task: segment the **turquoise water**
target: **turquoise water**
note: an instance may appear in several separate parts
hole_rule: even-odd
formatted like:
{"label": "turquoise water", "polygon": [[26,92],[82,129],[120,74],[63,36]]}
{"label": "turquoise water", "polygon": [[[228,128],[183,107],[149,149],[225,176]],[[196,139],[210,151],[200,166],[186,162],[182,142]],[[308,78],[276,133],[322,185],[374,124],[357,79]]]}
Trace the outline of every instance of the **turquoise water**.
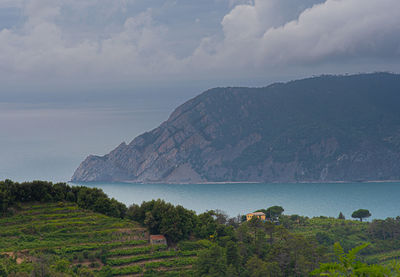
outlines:
{"label": "turquoise water", "polygon": [[369,209],[372,214],[371,218],[379,218],[394,217],[400,215],[400,183],[349,183],[327,184],[312,183],[306,184],[187,184],[141,184],[119,183],[84,183],[85,186],[100,188],[110,196],[128,205],[135,203],[139,204],[143,201],[160,198],[175,204],[180,204],[199,213],[213,209],[220,209],[232,216],[243,214],[274,205],[279,205],[285,208],[285,214],[297,214],[310,217],[323,215],[337,217],[341,211],[348,219],[354,210],[361,208]]}

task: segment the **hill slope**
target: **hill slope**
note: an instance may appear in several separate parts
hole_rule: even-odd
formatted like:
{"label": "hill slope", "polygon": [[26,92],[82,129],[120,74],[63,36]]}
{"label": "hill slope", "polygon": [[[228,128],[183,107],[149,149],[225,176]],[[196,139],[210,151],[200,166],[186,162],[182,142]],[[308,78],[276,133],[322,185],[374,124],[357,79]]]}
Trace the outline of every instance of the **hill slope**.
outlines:
{"label": "hill slope", "polygon": [[[136,222],[111,217],[79,208],[76,204],[65,202],[57,203],[27,203],[14,210],[14,216],[0,217],[0,264],[9,268],[9,275],[13,272],[24,272],[31,273],[35,276],[140,276],[147,273],[151,276],[191,276],[191,266],[195,262],[197,251],[186,251],[169,249],[164,245],[153,246],[149,244],[147,231]],[[16,259],[9,261],[8,256]]]}
{"label": "hill slope", "polygon": [[274,84],[264,88],[216,88],[205,92],[177,108],[168,119],[157,128],[141,135],[128,144],[123,143],[104,157],[90,156],[83,161],[72,177],[72,181],[125,181],[148,182],[194,182],[237,181],[275,182],[388,180],[400,179],[400,93],[400,75],[383,73],[347,76],[324,76],[284,83]]}

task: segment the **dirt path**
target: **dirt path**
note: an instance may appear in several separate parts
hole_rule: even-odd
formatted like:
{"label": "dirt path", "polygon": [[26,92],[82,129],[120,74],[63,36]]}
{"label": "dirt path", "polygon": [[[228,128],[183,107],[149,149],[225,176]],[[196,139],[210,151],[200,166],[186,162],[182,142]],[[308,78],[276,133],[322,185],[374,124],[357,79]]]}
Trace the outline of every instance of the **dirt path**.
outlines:
{"label": "dirt path", "polygon": [[31,261],[34,259],[26,254],[25,255],[22,251],[20,252],[4,252],[2,253],[12,258],[16,259],[16,263],[19,264],[23,263],[25,260],[30,261]]}

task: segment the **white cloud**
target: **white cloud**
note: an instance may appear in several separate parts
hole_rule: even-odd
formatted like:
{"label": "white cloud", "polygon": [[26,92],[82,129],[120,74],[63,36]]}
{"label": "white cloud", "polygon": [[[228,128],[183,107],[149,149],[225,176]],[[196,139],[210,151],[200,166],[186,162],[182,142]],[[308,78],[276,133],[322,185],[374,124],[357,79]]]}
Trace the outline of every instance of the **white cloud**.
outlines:
{"label": "white cloud", "polygon": [[54,0],[31,0],[25,5],[24,9],[27,19],[22,29],[18,30],[10,29],[4,29],[0,31],[0,60],[2,75],[6,76],[12,74],[22,76],[25,80],[43,78],[49,79],[56,78],[67,78],[74,77],[85,78],[89,77],[98,78],[106,77],[112,79],[119,76],[137,77],[154,75],[171,66],[165,63],[173,62],[173,56],[165,51],[163,45],[166,40],[167,27],[154,24],[150,9],[135,16],[126,19],[118,32],[108,34],[104,37],[99,39],[95,36],[78,40],[68,40],[68,32],[64,27],[57,23],[64,3]]}
{"label": "white cloud", "polygon": [[372,0],[368,1],[358,0],[329,0],[324,3],[316,6],[303,12],[297,20],[288,23],[281,27],[269,29],[263,36],[260,42],[259,54],[266,58],[273,60],[277,63],[284,62],[294,63],[292,62],[311,63],[336,58],[376,58],[388,56],[393,57],[399,57],[400,37],[400,17],[398,12],[400,8],[400,2],[396,0]]}
{"label": "white cloud", "polygon": [[[27,82],[30,80],[64,80],[70,78],[75,82],[85,82],[87,79],[110,81],[129,80],[132,81],[175,79],[175,81],[183,78],[234,78],[238,72],[244,77],[253,75],[256,71],[258,75],[268,74],[277,67],[318,65],[317,64],[334,64],[340,67],[340,60],[378,60],[380,64],[385,59],[392,61],[400,58],[400,16],[397,15],[400,8],[399,0],[328,0],[320,4],[322,0],[289,1],[289,0],[232,1],[231,4],[235,5],[221,21],[222,37],[216,29],[214,34],[199,39],[199,42],[192,52],[183,57],[176,45],[180,45],[170,39],[170,26],[160,22],[151,8],[139,13],[130,11],[126,0],[109,0],[99,3],[96,0],[69,1],[69,0],[26,0],[16,1],[22,7],[26,18],[24,26],[0,30],[0,79],[9,80],[16,77]],[[103,16],[110,23],[97,29],[87,28],[86,21],[98,20],[98,16]],[[7,0],[0,2],[0,7],[12,4]],[[96,20],[89,14],[96,13]],[[195,17],[188,19],[191,23]]]}
{"label": "white cloud", "polygon": [[292,20],[286,20],[296,15],[296,9],[284,16],[282,10],[289,1],[275,0],[255,0],[254,4],[236,6],[230,13],[225,16],[222,22],[224,33],[224,39],[212,45],[203,43],[194,53],[204,62],[207,58],[215,67],[226,66],[232,66],[248,68],[262,68],[271,69],[276,66],[294,65],[306,65],[318,63],[335,63],[341,59],[378,59],[386,57],[399,58],[400,40],[400,18],[399,14],[400,4],[399,0],[328,0],[323,3],[315,5],[301,12]]}

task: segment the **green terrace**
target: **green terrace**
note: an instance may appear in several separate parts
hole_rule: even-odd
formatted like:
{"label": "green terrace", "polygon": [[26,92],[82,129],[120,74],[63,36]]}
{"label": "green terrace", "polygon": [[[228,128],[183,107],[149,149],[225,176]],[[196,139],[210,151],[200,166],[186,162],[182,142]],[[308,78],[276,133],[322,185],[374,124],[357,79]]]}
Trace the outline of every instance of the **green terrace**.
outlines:
{"label": "green terrace", "polygon": [[178,247],[170,248],[165,245],[150,245],[147,230],[134,221],[107,216],[80,208],[74,203],[59,202],[59,203],[36,204],[24,203],[13,209],[13,215],[0,218],[0,250],[3,260],[13,258],[19,270],[29,273],[33,268],[33,264],[41,259],[49,259],[54,267],[65,267],[65,272],[72,271],[78,275],[85,271],[89,271],[96,275],[103,271],[115,276],[192,276],[192,266],[196,261],[198,250],[205,247],[199,245],[198,249],[183,250]]}

